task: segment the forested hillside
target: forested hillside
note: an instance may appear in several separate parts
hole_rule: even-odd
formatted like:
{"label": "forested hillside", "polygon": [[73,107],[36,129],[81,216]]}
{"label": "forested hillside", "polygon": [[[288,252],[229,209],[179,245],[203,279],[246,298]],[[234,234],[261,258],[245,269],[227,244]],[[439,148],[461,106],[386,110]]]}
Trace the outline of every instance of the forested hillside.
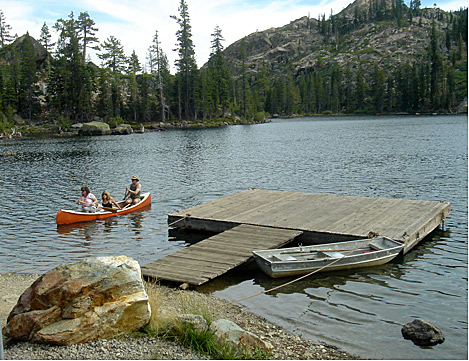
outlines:
{"label": "forested hillside", "polygon": [[[23,121],[33,124],[47,124],[64,129],[77,122],[102,120],[114,125],[124,122],[140,123],[179,120],[189,121],[220,118],[262,118],[265,111],[273,115],[349,113],[454,112],[467,95],[467,8],[448,13],[437,8],[421,9],[419,0],[412,0],[408,6],[400,0],[357,0],[337,15],[319,15],[317,19],[306,16],[280,28],[270,29],[249,35],[224,49],[222,29],[216,26],[212,35],[212,52],[206,64],[199,69],[196,63],[188,3],[180,0],[178,15],[172,17],[179,27],[175,36],[177,47],[176,73],[171,75],[166,53],[161,47],[156,29],[145,60],[139,59],[134,51],[128,56],[119,39],[112,36],[104,40],[97,38],[98,26],[86,11],[77,16],[72,12],[64,19],[59,19],[50,27],[45,22],[38,40],[26,34],[16,39],[11,35],[14,31],[0,8],[0,131],[7,130]],[[90,61],[88,54],[91,48],[96,49],[101,64]],[[52,43],[52,30],[57,34],[58,42]]]}
{"label": "forested hillside", "polygon": [[272,114],[277,113],[283,115],[296,114],[347,113],[454,112],[467,95],[467,8],[452,12],[445,12],[437,8],[421,9],[419,0],[411,0],[409,7],[399,0],[357,0],[337,15],[330,14],[328,18],[323,14],[314,19],[307,16],[296,20],[281,28],[274,28],[252,34],[230,45],[225,52],[231,73],[241,82],[245,82],[253,102]]}

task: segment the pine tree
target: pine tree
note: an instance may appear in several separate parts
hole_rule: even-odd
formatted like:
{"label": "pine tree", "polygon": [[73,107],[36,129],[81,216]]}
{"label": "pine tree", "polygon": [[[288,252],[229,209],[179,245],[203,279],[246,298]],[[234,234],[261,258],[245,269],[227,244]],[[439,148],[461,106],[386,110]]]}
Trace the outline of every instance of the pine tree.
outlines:
{"label": "pine tree", "polygon": [[112,115],[114,117],[120,117],[121,103],[122,96],[121,91],[120,77],[122,72],[125,70],[126,60],[123,47],[118,39],[111,35],[107,40],[105,40],[101,47],[101,52],[97,55],[102,60],[102,64],[109,69],[113,74],[111,85]]}
{"label": "pine tree", "polygon": [[159,40],[158,31],[155,31],[155,34],[153,38],[153,42],[149,49],[150,72],[152,75],[156,73],[156,88],[158,92],[159,101],[160,105],[160,110],[161,122],[165,122],[166,102],[164,91],[166,87],[164,79],[169,73],[167,57],[166,56],[161,48]]}
{"label": "pine tree", "polygon": [[138,91],[136,74],[141,71],[141,68],[139,60],[134,50],[129,58],[128,72],[130,79],[130,107],[132,111],[133,115],[133,121],[137,123],[137,119]]}
{"label": "pine tree", "polygon": [[178,80],[179,92],[183,107],[183,114],[185,119],[190,119],[192,116],[197,117],[193,110],[196,106],[195,101],[195,95],[196,91],[195,86],[195,79],[197,75],[197,67],[195,57],[194,45],[192,39],[192,28],[190,24],[190,18],[187,4],[185,0],[180,0],[180,4],[178,9],[179,13],[179,17],[175,16],[171,16],[172,19],[176,20],[180,28],[176,33],[177,39],[177,44],[178,58],[175,63],[178,71],[176,75]]}
{"label": "pine tree", "polygon": [[249,85],[247,77],[247,71],[246,62],[247,58],[246,47],[246,43],[244,39],[242,41],[240,53],[242,65],[241,63],[241,92],[242,112],[243,116],[246,120],[248,113],[248,95]]}
{"label": "pine tree", "polygon": [[214,87],[211,91],[211,95],[212,97],[216,113],[221,106],[221,115],[224,116],[226,110],[229,106],[229,102],[230,76],[223,51],[223,47],[222,42],[224,39],[221,33],[221,30],[217,24],[212,35],[212,45],[211,47],[212,51],[208,63],[207,75],[210,79],[209,85]]}
{"label": "pine tree", "polygon": [[374,69],[373,76],[372,93],[374,109],[375,113],[382,113],[384,108],[385,83],[385,75],[383,70],[376,64]]}
{"label": "pine tree", "polygon": [[52,65],[52,69],[49,77],[47,91],[53,107],[67,118],[77,121],[82,118],[84,113],[83,104],[85,100],[83,90],[86,86],[85,81],[89,80],[85,74],[85,69],[82,62],[82,52],[80,51],[78,31],[78,25],[72,11],[67,19],[58,19],[54,27],[59,32],[59,36],[57,44],[56,58]]}
{"label": "pine tree", "polygon": [[439,53],[438,46],[438,33],[437,35],[435,20],[433,20],[430,38],[430,43],[429,54],[431,65],[431,83],[432,105],[432,109],[437,110],[441,107],[442,93],[441,80],[442,76],[443,64],[442,59]]}
{"label": "pine tree", "polygon": [[83,62],[85,65],[86,61],[87,47],[95,50],[99,50],[99,46],[91,46],[91,44],[100,42],[95,35],[98,30],[95,26],[95,22],[89,16],[88,12],[80,12],[78,19],[78,29],[82,42]]}
{"label": "pine tree", "polygon": [[355,105],[356,109],[360,110],[364,110],[365,108],[366,85],[362,66],[360,63],[356,76],[355,97]]}
{"label": "pine tree", "polygon": [[21,91],[20,98],[22,100],[19,107],[20,111],[24,110],[28,117],[31,122],[33,111],[33,104],[35,93],[34,87],[37,81],[36,70],[36,62],[35,53],[31,38],[28,32],[25,36],[22,47],[21,56],[21,70],[20,87]]}
{"label": "pine tree", "polygon": [[1,8],[0,11],[0,48],[6,45],[13,40],[13,38],[10,34],[11,29],[12,29],[10,25],[6,23],[6,18]]}
{"label": "pine tree", "polygon": [[53,48],[55,45],[55,43],[51,42],[51,36],[49,29],[45,21],[43,25],[41,28],[40,38],[39,42],[43,45],[47,52],[51,53]]}
{"label": "pine tree", "polygon": [[103,66],[109,68],[112,72],[117,73],[121,73],[125,70],[126,58],[123,47],[118,39],[111,35],[101,46],[101,53],[97,55],[102,61]]}

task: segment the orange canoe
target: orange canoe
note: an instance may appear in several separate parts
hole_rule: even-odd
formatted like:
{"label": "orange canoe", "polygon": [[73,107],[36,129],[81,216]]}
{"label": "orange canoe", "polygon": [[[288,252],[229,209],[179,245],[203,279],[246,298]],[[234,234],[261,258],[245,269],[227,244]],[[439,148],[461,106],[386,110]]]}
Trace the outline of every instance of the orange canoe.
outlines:
{"label": "orange canoe", "polygon": [[[122,215],[126,214],[142,209],[151,204],[151,193],[144,193],[140,202],[134,205],[126,207],[125,209],[118,210],[118,208],[116,212],[101,210],[94,213],[87,213],[78,211],[70,210],[59,210],[56,217],[56,221],[58,225],[63,224],[69,224],[74,223],[91,221],[99,219],[104,219],[116,216],[117,215]],[[121,207],[123,207],[124,200],[120,202],[118,202]]]}

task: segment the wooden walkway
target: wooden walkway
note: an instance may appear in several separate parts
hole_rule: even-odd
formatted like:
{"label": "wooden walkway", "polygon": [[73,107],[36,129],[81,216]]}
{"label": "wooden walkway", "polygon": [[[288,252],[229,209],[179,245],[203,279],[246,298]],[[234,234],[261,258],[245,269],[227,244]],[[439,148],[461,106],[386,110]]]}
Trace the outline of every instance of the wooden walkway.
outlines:
{"label": "wooden walkway", "polygon": [[433,230],[442,223],[449,213],[450,204],[446,202],[348,196],[260,190],[247,190],[168,215],[168,224],[180,220],[174,227],[183,227],[212,232],[219,234],[142,267],[143,275],[171,281],[186,282],[197,286],[222,274],[248,260],[251,256],[251,251],[258,249],[278,248],[294,238],[302,243],[327,243],[367,237],[370,231],[405,243],[404,252],[408,251]]}
{"label": "wooden walkway", "polygon": [[143,275],[162,280],[200,285],[246,262],[253,255],[251,250],[277,248],[289,242],[303,232],[248,225],[239,225],[229,230],[211,237],[186,248],[141,267]]}

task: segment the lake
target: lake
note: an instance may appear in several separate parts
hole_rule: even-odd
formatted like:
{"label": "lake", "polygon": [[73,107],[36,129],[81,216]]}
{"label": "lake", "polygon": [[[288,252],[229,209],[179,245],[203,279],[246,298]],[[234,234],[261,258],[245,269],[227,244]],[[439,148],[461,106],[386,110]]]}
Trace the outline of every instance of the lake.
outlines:
{"label": "lake", "polygon": [[[168,214],[250,188],[377,197],[400,198],[451,202],[451,212],[445,223],[445,232],[434,232],[409,253],[388,264],[374,268],[318,274],[273,292],[242,301],[241,306],[305,338],[328,343],[365,358],[404,359],[467,359],[468,283],[468,167],[467,115],[458,116],[330,117],[281,119],[265,124],[99,137],[10,140],[0,142],[0,155],[11,149],[15,155],[0,157],[0,183],[5,211],[0,217],[0,272],[42,273],[61,263],[84,256],[127,255],[144,264],[186,247],[193,241],[190,235],[175,235],[165,227]],[[117,200],[121,200],[133,174],[139,177],[144,191],[152,192],[152,208],[142,212],[84,224],[56,227],[55,216],[59,208],[76,208],[81,186],[87,185],[98,198],[105,189]],[[201,291],[231,301],[254,294],[285,282],[281,279],[270,279],[250,264],[202,286]],[[415,318],[426,319],[441,328],[446,339],[444,343],[433,347],[422,348],[401,337],[401,327]]]}

